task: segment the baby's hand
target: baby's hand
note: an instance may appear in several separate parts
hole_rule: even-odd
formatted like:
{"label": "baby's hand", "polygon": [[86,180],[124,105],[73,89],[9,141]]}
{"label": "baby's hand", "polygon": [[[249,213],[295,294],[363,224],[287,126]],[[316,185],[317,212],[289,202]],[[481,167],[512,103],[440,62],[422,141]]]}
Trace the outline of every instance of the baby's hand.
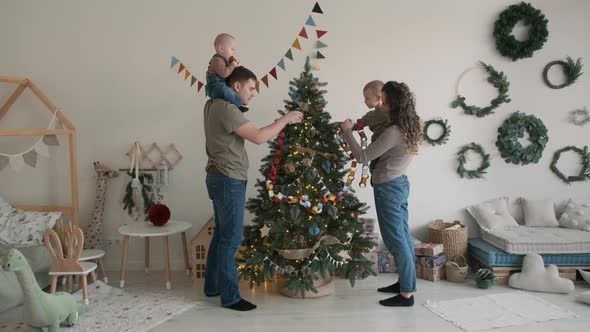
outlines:
{"label": "baby's hand", "polygon": [[230,63],[235,61],[236,63],[237,61],[237,60],[234,56],[230,56],[229,61]]}

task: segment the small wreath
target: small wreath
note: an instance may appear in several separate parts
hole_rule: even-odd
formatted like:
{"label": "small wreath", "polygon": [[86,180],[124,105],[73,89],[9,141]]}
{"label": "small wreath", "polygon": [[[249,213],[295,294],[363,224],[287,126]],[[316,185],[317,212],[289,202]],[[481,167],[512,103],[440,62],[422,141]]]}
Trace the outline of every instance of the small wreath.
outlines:
{"label": "small wreath", "polygon": [[[554,155],[551,163],[550,168],[558,177],[566,183],[569,184],[573,182],[585,181],[590,180],[590,154],[587,146],[584,146],[583,149],[573,146],[568,146],[556,151]],[[579,174],[576,176],[567,176],[562,173],[557,167],[557,163],[562,153],[569,151],[573,151],[577,153],[581,156],[582,160],[581,165],[582,167]]]}
{"label": "small wreath", "polygon": [[[457,172],[461,178],[475,179],[473,178],[482,178],[485,173],[486,175],[486,170],[490,165],[490,155],[486,153],[482,146],[473,142],[469,144],[462,147],[457,154],[459,166],[458,164]],[[473,170],[469,170],[464,167],[467,160],[467,152],[471,150],[475,152],[481,156],[482,160],[481,165],[477,169]]]}
{"label": "small wreath", "polygon": [[[494,113],[493,110],[503,103],[509,103],[510,101],[508,93],[510,83],[507,80],[506,74],[496,71],[492,66],[480,61],[481,64],[489,74],[488,80],[498,91],[498,96],[491,101],[491,105],[482,108],[475,106],[470,106],[465,103],[465,97],[463,96],[457,91],[457,95],[457,99],[451,103],[451,107],[454,108],[461,106],[465,114],[472,115],[479,117],[483,117]],[[459,89],[457,85],[457,90]]]}
{"label": "small wreath", "polygon": [[[439,119],[432,119],[425,122],[423,132],[424,137],[425,141],[426,141],[432,145],[439,145],[446,144],[450,135],[451,131],[450,127],[447,120]],[[443,131],[440,136],[436,138],[432,138],[428,136],[428,131],[429,127],[434,124],[438,125],[442,127]]]}
{"label": "small wreath", "polygon": [[[546,85],[553,89],[560,89],[573,84],[583,74],[582,69],[583,66],[581,62],[581,58],[578,58],[576,62],[569,56],[566,58],[566,62],[559,60],[553,61],[547,64],[544,69],[543,74],[543,78]],[[559,65],[561,66],[566,77],[566,81],[559,85],[555,85],[551,83],[548,77],[548,73],[550,68],[555,65]]]}
{"label": "small wreath", "polygon": [[[508,118],[498,130],[498,138],[496,145],[499,149],[502,157],[506,163],[509,163],[526,165],[530,163],[537,163],[540,159],[548,141],[548,130],[540,119],[532,115],[528,115],[517,111]],[[525,130],[528,132],[530,144],[524,148],[517,139],[524,137]]]}
{"label": "small wreath", "polygon": [[584,126],[586,123],[590,122],[590,114],[588,110],[587,110],[586,107],[572,111],[571,116],[571,122],[576,125],[580,126]]}
{"label": "small wreath", "polygon": [[[500,14],[494,25],[494,34],[496,41],[496,49],[504,56],[510,57],[514,61],[519,59],[532,57],[533,53],[542,48],[548,37],[547,20],[541,11],[533,7],[528,3],[522,2],[519,4],[511,5]],[[520,41],[515,38],[512,31],[517,23],[522,20],[527,25],[531,26],[529,33],[529,38],[525,41]]]}

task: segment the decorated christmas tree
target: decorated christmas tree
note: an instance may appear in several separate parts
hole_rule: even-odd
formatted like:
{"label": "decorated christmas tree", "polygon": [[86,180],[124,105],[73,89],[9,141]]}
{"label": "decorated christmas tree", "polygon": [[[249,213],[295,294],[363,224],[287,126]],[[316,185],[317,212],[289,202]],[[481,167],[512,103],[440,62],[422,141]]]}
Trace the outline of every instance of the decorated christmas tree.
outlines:
{"label": "decorated christmas tree", "polygon": [[366,205],[357,199],[352,188],[356,163],[342,152],[337,138],[338,126],[331,123],[331,115],[324,111],[326,104],[324,97],[326,91],[321,89],[327,84],[321,82],[310,73],[309,58],[301,75],[290,82],[289,100],[285,100],[285,110],[278,110],[280,114],[297,110],[304,113],[303,123],[287,126],[270,145],[270,154],[264,158],[260,171],[265,178],[257,182],[258,196],[247,201],[247,209],[255,215],[252,225],[245,226],[243,247],[240,253],[240,273],[243,278],[249,280],[251,288],[280,275],[283,287],[303,296],[306,291],[316,292],[317,281],[335,275],[347,278],[354,287],[355,277],[368,272],[374,274],[372,264],[364,255],[375,243],[363,236],[364,228],[358,217],[366,211]]}

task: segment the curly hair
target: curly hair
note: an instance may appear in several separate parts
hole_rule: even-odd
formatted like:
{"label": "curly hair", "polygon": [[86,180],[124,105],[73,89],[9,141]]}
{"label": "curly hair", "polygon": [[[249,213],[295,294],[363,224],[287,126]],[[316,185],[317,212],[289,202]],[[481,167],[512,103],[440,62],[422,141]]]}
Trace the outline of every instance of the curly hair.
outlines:
{"label": "curly hair", "polygon": [[407,144],[409,153],[415,156],[418,152],[418,148],[423,139],[422,126],[422,122],[415,109],[415,97],[406,84],[393,81],[388,81],[382,88],[384,103],[388,105],[391,119],[391,124],[397,126],[401,132]]}

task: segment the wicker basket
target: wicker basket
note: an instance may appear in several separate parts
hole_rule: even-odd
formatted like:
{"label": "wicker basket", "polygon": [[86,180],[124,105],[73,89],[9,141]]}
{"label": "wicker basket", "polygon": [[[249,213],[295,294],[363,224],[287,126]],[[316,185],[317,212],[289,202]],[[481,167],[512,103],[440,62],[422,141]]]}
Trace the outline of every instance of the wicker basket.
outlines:
{"label": "wicker basket", "polygon": [[[461,224],[458,220],[451,223],[445,223],[442,219],[438,219],[433,223],[428,226],[429,242],[436,243],[442,243],[443,245],[445,254],[450,262],[456,256],[460,255],[467,258],[468,234],[467,226]],[[456,229],[447,229],[457,225],[460,227]]]}
{"label": "wicker basket", "polygon": [[467,264],[465,257],[461,255],[457,255],[452,261],[448,261],[445,264],[445,272],[447,281],[452,282],[459,283],[463,283],[467,278],[468,269]]}

